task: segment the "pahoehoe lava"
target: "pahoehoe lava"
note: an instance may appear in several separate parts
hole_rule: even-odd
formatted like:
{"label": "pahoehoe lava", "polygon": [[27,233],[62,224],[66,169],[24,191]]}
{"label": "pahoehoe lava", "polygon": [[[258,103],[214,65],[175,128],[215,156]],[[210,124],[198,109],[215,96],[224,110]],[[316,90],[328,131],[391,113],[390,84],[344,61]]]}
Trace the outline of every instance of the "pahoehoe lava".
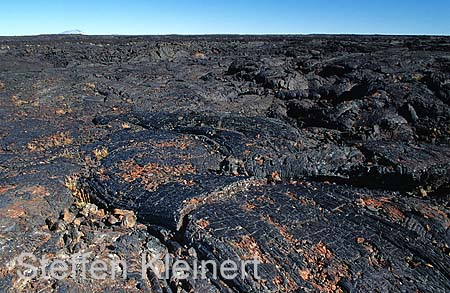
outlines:
{"label": "pahoehoe lava", "polygon": [[[68,36],[0,37],[0,262],[0,290],[56,291],[233,292],[450,292],[450,37],[313,35],[307,36]],[[16,257],[24,251],[49,258],[67,258],[78,253],[91,253],[92,259],[104,257],[129,261],[126,278],[95,280],[75,278],[24,281],[18,277]],[[246,278],[179,279],[176,274],[161,280],[150,270],[144,278],[137,263],[145,251],[169,257],[172,265],[176,260],[240,261],[255,257],[260,261],[260,280],[254,278],[248,266]]]}

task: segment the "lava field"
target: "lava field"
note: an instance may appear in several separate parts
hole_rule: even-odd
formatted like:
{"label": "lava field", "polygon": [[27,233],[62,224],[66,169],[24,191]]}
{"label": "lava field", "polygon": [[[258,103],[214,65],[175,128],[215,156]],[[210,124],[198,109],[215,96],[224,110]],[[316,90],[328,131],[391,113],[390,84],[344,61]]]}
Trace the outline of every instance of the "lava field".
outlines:
{"label": "lava field", "polygon": [[[69,292],[109,291],[113,292],[450,292],[450,37],[313,35],[309,36],[44,36],[0,38],[0,291]],[[101,258],[126,261],[128,266],[115,268],[126,277],[97,279],[77,275],[66,278],[20,278],[18,256],[24,252],[53,261],[88,252],[92,260]],[[141,257],[148,252],[169,260],[169,267],[181,259],[190,264],[200,260],[218,262],[258,259],[258,279],[250,266],[243,268],[243,276],[232,280],[207,274],[205,278],[184,278],[172,273],[161,279],[152,269],[142,274]]]}

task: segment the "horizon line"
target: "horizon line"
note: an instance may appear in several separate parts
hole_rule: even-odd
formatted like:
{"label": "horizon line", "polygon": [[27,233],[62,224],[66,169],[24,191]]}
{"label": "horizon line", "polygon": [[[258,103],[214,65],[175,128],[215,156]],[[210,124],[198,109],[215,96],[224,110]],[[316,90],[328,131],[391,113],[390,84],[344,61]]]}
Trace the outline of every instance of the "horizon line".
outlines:
{"label": "horizon line", "polygon": [[35,34],[13,35],[0,35],[0,37],[28,37],[51,36],[84,36],[89,37],[110,36],[129,37],[134,36],[134,37],[157,36],[322,36],[329,36],[333,35],[340,36],[415,36],[419,37],[423,36],[450,37],[450,34],[420,34],[408,33],[404,34],[388,33],[329,33],[319,32],[317,33],[218,33],[188,34],[180,33],[158,34],[96,34],[82,33],[78,34],[64,33],[47,33]]}

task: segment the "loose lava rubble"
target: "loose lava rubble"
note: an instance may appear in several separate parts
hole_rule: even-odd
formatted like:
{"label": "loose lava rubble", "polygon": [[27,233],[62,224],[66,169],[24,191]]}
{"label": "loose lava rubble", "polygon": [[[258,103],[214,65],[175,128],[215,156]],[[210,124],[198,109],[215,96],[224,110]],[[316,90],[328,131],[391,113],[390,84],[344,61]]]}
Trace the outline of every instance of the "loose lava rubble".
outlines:
{"label": "loose lava rubble", "polygon": [[[450,37],[315,36],[139,37],[40,36],[0,39],[0,290],[79,292],[95,291],[194,292],[450,292]],[[17,277],[17,257],[22,251],[50,259],[66,259],[78,253],[90,253],[92,259],[127,260],[126,278],[98,280],[77,278],[24,280]],[[160,280],[150,269],[144,277],[139,266],[142,254],[150,252],[175,261],[259,259],[261,280],[257,280],[248,267],[244,279],[181,279],[175,273]]]}

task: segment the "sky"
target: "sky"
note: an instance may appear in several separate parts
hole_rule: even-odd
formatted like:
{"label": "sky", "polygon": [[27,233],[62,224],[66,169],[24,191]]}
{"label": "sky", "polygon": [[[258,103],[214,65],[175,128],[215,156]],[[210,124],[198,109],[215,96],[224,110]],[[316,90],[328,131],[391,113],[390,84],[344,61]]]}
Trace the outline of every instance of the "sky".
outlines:
{"label": "sky", "polygon": [[408,0],[327,0],[228,0],[224,1],[212,0],[158,0],[74,0],[70,1],[44,0],[0,0],[0,35],[21,35],[54,34],[69,30],[80,30],[87,34],[97,35],[102,34],[145,35],[166,34],[312,34],[317,33],[340,34],[385,34],[450,35],[450,0]]}

